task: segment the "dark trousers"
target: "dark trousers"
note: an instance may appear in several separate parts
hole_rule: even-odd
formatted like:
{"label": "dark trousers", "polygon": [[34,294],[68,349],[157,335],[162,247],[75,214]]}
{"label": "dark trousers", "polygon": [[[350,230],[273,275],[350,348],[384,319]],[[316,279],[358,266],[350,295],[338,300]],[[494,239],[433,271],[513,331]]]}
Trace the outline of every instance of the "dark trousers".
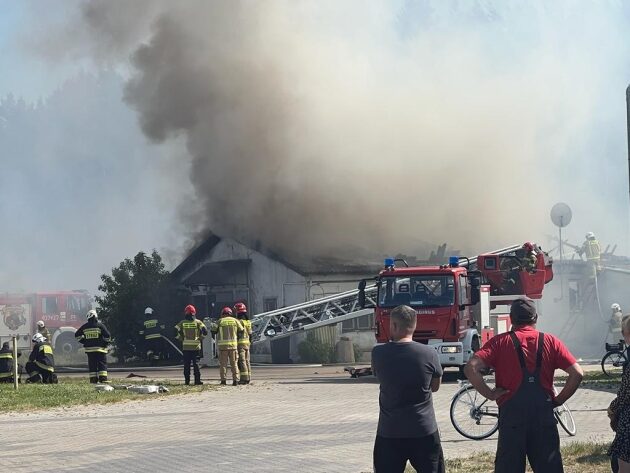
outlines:
{"label": "dark trousers", "polygon": [[97,352],[87,352],[88,360],[88,364],[90,376],[90,383],[98,383],[107,382],[108,378],[106,355],[105,353]]}
{"label": "dark trousers", "polygon": [[51,384],[56,383],[57,379],[55,373],[42,368],[35,363],[30,361],[26,363],[25,369],[29,375],[28,382],[33,383],[38,383]]}
{"label": "dark trousers", "polygon": [[184,350],[183,353],[184,373],[185,383],[188,384],[190,383],[190,365],[192,364],[193,369],[194,373],[194,382],[198,384],[201,380],[199,365],[198,363],[200,355],[200,351],[194,351]]}
{"label": "dark trousers", "polygon": [[532,426],[522,425],[520,426],[500,426],[495,466],[495,473],[524,473],[526,469],[526,457],[534,473],[564,473],[560,451],[560,443],[557,425],[544,425]]}
{"label": "dark trousers", "polygon": [[375,442],[373,455],[374,465],[374,473],[403,473],[408,460],[418,473],[445,473],[445,466],[439,434],[437,431],[430,435],[418,438],[388,438],[377,436]]}
{"label": "dark trousers", "polygon": [[14,381],[14,377],[12,376],[8,377],[4,377],[0,378],[0,383],[13,383]]}

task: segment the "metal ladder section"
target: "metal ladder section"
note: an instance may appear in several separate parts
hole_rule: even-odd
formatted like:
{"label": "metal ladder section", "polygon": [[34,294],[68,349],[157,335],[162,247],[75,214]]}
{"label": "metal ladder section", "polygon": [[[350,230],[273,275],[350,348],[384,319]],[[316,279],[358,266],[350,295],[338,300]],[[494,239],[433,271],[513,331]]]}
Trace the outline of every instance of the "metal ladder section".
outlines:
{"label": "metal ladder section", "polygon": [[[252,320],[253,329],[252,338],[253,343],[260,342],[268,338],[265,334],[266,330],[272,327],[281,332],[272,337],[276,339],[292,335],[295,331],[315,329],[327,325],[335,324],[372,313],[374,309],[360,309],[358,299],[358,288],[330,296],[256,315]],[[376,294],[377,290],[376,285],[372,285],[365,288],[366,302],[375,305]]]}
{"label": "metal ladder section", "polygon": [[[323,326],[335,324],[372,313],[374,309],[360,309],[358,301],[359,290],[355,289],[330,296],[256,315],[252,320],[253,329],[252,340],[253,344],[264,341],[268,338],[264,333],[270,328],[279,329],[279,333],[270,338],[276,339],[289,336],[299,331],[315,329]],[[377,288],[375,284],[365,287],[366,302],[376,305]],[[459,262],[460,266],[468,266],[469,270],[476,269],[477,257],[468,259],[460,258]],[[490,254],[505,254],[519,249],[522,245],[514,245],[490,252]]]}

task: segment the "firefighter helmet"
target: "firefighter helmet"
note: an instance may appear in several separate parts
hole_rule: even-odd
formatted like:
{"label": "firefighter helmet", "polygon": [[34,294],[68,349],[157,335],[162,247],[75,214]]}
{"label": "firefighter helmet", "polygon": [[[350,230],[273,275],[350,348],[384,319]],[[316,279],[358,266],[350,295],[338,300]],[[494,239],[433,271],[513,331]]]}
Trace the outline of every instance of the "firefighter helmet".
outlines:
{"label": "firefighter helmet", "polygon": [[32,340],[33,343],[41,343],[45,341],[46,340],[44,336],[40,333],[37,333],[33,335]]}
{"label": "firefighter helmet", "polygon": [[233,314],[233,312],[231,308],[226,306],[226,307],[223,308],[221,312],[221,315],[227,315],[232,316]]}
{"label": "firefighter helmet", "polygon": [[611,310],[617,311],[621,311],[621,306],[617,303],[613,303],[611,306]]}
{"label": "firefighter helmet", "polygon": [[196,315],[196,309],[192,304],[191,306],[190,304],[185,307],[184,312],[187,315]]}
{"label": "firefighter helmet", "polygon": [[46,327],[45,326],[45,323],[41,320],[37,322],[37,327],[42,328]]}
{"label": "firefighter helmet", "polygon": [[145,315],[152,315],[153,313],[153,309],[151,307],[147,307],[144,312]]}
{"label": "firefighter helmet", "polygon": [[98,317],[96,310],[92,309],[86,314],[86,319],[88,320],[93,319],[91,318],[97,319]]}
{"label": "firefighter helmet", "polygon": [[534,245],[533,243],[528,241],[523,244],[523,249],[525,249],[527,251],[531,251],[534,249]]}
{"label": "firefighter helmet", "polygon": [[585,236],[586,239],[588,240],[595,239],[595,234],[592,232],[587,232]]}
{"label": "firefighter helmet", "polygon": [[234,309],[237,314],[244,313],[248,312],[247,311],[247,308],[245,304],[241,302],[239,302],[234,305]]}

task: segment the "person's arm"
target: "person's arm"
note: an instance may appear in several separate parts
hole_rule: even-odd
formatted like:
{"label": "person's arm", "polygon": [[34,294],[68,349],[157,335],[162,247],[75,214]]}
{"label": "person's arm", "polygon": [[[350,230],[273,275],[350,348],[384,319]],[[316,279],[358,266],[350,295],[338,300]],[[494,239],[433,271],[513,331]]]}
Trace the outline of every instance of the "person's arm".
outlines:
{"label": "person's arm", "polygon": [[432,392],[437,392],[439,389],[441,385],[441,376],[439,377],[433,377],[431,381],[430,387]]}
{"label": "person's arm", "polygon": [[84,343],[84,340],[83,327],[80,327],[75,333],[75,338],[77,341],[78,342],[82,344]]}
{"label": "person's arm", "polygon": [[560,405],[564,404],[567,400],[571,398],[578,388],[581,383],[583,376],[583,371],[581,367],[578,363],[574,363],[574,364],[568,367],[565,371],[568,375],[567,380],[563,388],[560,392],[555,398],[555,404]]}
{"label": "person's arm", "polygon": [[205,338],[208,334],[208,332],[207,328],[204,323],[200,321],[200,326],[201,338]]}
{"label": "person's arm", "polygon": [[441,384],[441,380],[443,373],[443,369],[436,351],[434,350],[432,360],[432,377],[430,385],[431,392],[437,392],[439,389]]}
{"label": "person's arm", "polygon": [[107,328],[102,324],[101,325],[101,332],[103,340],[108,343],[111,341],[111,335]]}
{"label": "person's arm", "polygon": [[505,389],[500,387],[496,387],[492,389],[487,385],[483,377],[482,373],[488,370],[489,366],[486,365],[482,359],[475,355],[469,360],[464,369],[464,373],[470,382],[479,393],[486,398],[494,401],[498,399],[509,392]]}

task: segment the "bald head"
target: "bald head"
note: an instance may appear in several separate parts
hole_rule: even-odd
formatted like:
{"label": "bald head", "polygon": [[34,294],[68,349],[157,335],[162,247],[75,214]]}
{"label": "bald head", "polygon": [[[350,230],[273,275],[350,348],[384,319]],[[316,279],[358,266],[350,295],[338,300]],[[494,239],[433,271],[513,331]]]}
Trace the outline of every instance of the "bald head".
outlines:
{"label": "bald head", "polygon": [[410,336],[412,336],[415,330],[417,317],[416,312],[413,308],[405,305],[401,305],[393,309],[390,315],[390,328],[391,336],[394,341]]}

